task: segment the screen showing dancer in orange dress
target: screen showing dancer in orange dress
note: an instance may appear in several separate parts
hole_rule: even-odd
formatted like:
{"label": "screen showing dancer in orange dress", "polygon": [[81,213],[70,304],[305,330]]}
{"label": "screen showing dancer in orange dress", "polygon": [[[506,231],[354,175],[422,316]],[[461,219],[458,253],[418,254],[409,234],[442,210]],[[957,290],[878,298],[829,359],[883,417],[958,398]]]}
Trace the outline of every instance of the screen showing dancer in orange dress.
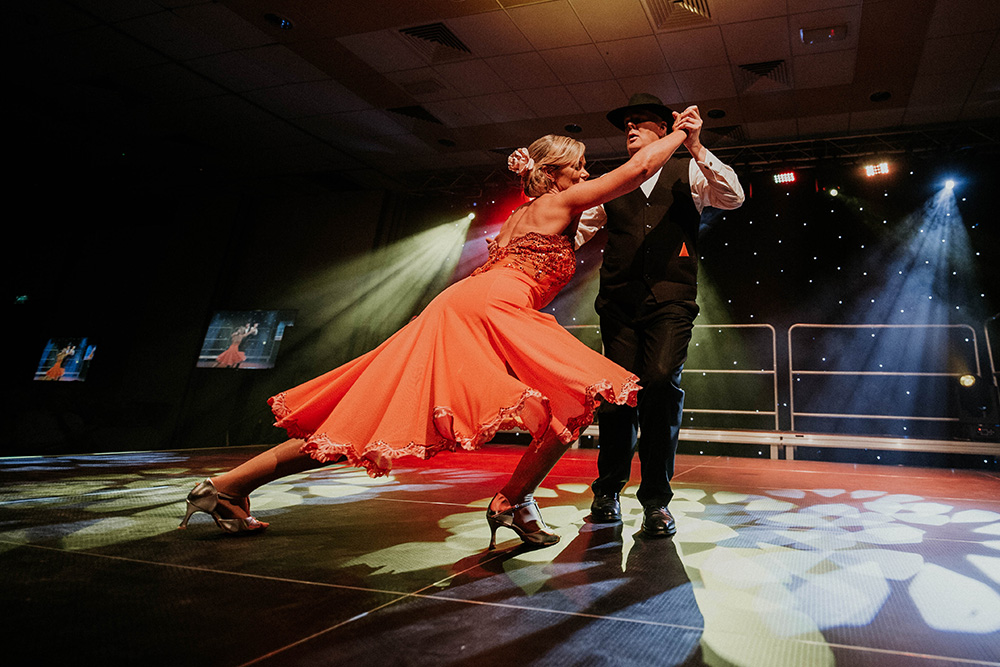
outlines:
{"label": "screen showing dancer in orange dress", "polygon": [[82,381],[86,379],[86,375],[96,351],[96,346],[87,337],[63,337],[49,339],[43,351],[34,375],[34,380],[45,381]]}
{"label": "screen showing dancer in orange dress", "polygon": [[215,313],[208,327],[197,363],[197,367],[240,369],[259,369],[272,368],[275,363],[280,343],[287,327],[293,326],[295,311],[256,310],[252,311],[220,311]]}

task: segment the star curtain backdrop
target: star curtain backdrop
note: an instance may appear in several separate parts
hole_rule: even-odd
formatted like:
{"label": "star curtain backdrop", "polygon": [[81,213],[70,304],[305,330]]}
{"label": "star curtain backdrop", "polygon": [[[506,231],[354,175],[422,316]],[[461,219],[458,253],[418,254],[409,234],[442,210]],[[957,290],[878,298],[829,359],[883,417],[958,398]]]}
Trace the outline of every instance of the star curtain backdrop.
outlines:
{"label": "star curtain backdrop", "polygon": [[[868,178],[863,162],[797,167],[795,180],[776,184],[773,176],[788,169],[740,173],[746,189],[754,194],[736,211],[707,211],[703,219],[699,287],[700,312],[683,381],[688,394],[685,427],[773,429],[792,427],[791,392],[799,392],[800,407],[809,414],[852,415],[848,417],[800,417],[793,425],[800,430],[932,438],[961,437],[957,427],[957,376],[966,371],[990,374],[984,341],[984,322],[1000,308],[1000,229],[993,212],[992,184],[1000,181],[996,166],[970,157],[943,161],[879,158],[883,173]],[[565,326],[598,347],[598,320],[593,308],[604,236],[600,234],[579,252],[576,277],[547,309]],[[484,213],[472,225],[458,275],[486,256],[483,238],[495,234],[506,215],[521,201],[515,193],[483,202]],[[852,325],[851,329],[805,331],[794,324]],[[796,374],[789,369],[789,343],[794,343]],[[894,325],[887,329],[857,328],[861,325]]]}

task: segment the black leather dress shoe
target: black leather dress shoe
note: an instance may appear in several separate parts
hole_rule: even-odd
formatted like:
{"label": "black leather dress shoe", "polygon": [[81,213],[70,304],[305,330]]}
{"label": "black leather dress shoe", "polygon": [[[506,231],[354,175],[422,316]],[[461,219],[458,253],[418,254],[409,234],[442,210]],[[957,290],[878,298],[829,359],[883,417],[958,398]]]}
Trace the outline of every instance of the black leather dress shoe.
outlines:
{"label": "black leather dress shoe", "polygon": [[675,521],[667,508],[663,506],[651,505],[644,507],[644,516],[642,524],[642,532],[645,536],[657,538],[670,537],[676,533]]}
{"label": "black leather dress shoe", "polygon": [[617,522],[622,520],[619,493],[613,493],[611,494],[596,494],[591,506],[591,517],[594,522]]}

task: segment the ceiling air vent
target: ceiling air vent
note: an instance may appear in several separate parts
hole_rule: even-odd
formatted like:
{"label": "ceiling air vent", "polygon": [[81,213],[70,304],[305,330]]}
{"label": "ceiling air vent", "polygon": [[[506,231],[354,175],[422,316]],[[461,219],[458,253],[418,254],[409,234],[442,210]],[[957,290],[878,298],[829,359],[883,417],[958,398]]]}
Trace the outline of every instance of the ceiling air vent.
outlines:
{"label": "ceiling air vent", "polygon": [[711,12],[709,7],[708,0],[642,0],[654,24],[658,30],[665,30],[690,27],[711,22]]}
{"label": "ceiling air vent", "polygon": [[740,92],[772,92],[791,89],[791,84],[786,61],[781,60],[763,62],[740,65],[737,70],[737,83]]}
{"label": "ceiling air vent", "polygon": [[472,51],[444,24],[439,22],[425,25],[402,29],[398,31],[405,41],[432,64],[453,61],[467,57]]}

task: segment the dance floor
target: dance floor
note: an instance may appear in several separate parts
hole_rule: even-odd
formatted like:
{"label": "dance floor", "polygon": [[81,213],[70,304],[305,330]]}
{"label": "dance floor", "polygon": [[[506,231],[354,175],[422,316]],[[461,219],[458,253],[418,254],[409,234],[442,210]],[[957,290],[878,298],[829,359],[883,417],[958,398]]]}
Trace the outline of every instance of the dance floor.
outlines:
{"label": "dance floor", "polygon": [[258,448],[0,459],[0,602],[4,611],[4,664],[206,665],[733,665],[808,667],[822,665],[1000,665],[1000,472],[680,455],[675,479],[678,534],[673,539],[649,540],[639,536],[641,513],[630,486],[624,498],[625,523],[614,525],[589,522],[589,484],[596,468],[596,450],[570,450],[537,494],[546,519],[563,540],[552,548],[528,551],[504,528],[498,550],[489,553],[485,507],[521,454],[517,445],[496,445],[397,466],[392,476],[375,480],[356,470],[337,465],[270,484],[253,497],[254,514],[273,525],[262,535],[235,537],[223,535],[205,514],[196,514],[186,532],[177,530],[186,493],[202,478],[240,462]]}

